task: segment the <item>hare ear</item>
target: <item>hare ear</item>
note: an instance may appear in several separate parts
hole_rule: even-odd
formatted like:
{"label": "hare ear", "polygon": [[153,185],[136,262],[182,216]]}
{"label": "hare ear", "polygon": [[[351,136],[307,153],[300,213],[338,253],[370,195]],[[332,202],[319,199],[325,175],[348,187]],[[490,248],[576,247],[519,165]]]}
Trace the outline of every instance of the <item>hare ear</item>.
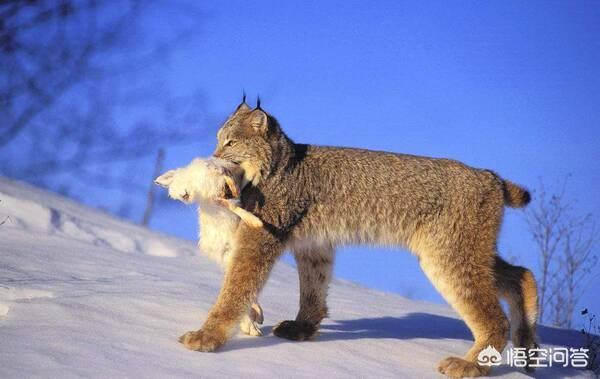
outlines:
{"label": "hare ear", "polygon": [[171,184],[177,171],[178,170],[169,170],[155,179],[155,184],[159,185],[166,188],[167,187]]}
{"label": "hare ear", "polygon": [[254,131],[262,133],[266,133],[268,129],[268,118],[266,113],[261,109],[257,108],[250,113],[249,119],[249,123],[251,127],[252,127]]}

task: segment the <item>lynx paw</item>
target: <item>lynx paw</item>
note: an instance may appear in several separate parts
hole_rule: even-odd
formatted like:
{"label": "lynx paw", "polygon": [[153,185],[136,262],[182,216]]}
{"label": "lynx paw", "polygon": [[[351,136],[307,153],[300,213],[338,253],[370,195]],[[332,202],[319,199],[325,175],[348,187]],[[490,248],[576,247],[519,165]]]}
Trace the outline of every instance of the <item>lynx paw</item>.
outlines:
{"label": "lynx paw", "polygon": [[278,337],[293,340],[299,341],[310,340],[314,338],[318,331],[318,327],[315,323],[308,321],[301,321],[287,320],[279,323],[273,329],[273,334]]}
{"label": "lynx paw", "polygon": [[467,361],[461,358],[455,357],[448,357],[440,362],[438,367],[438,371],[443,374],[447,376],[452,378],[475,377],[486,375],[489,371],[489,369],[480,366],[475,363]]}
{"label": "lynx paw", "polygon": [[179,342],[183,344],[187,348],[194,351],[211,352],[215,350],[219,347],[224,344],[225,338],[215,333],[208,332],[201,330],[196,331],[191,331],[184,334],[179,338]]}

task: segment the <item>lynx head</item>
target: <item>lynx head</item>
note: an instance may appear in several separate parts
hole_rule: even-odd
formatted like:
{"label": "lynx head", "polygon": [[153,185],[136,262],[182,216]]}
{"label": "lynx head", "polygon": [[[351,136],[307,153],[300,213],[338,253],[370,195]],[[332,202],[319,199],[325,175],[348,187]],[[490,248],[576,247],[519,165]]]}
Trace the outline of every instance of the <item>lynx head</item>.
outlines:
{"label": "lynx head", "polygon": [[244,169],[246,182],[258,183],[260,179],[268,175],[281,155],[281,151],[286,149],[284,145],[292,144],[281,130],[277,121],[260,107],[260,100],[258,100],[256,108],[252,109],[246,104],[244,95],[244,100],[235,111],[225,122],[218,132],[217,137],[217,146],[213,156],[239,164]]}

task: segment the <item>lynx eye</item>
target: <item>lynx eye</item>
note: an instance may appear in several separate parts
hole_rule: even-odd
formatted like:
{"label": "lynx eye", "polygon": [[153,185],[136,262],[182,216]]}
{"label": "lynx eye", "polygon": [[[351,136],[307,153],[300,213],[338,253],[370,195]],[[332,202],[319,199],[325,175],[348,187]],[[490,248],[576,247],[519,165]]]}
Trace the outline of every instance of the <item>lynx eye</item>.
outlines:
{"label": "lynx eye", "polygon": [[230,147],[235,145],[237,141],[233,140],[228,140],[224,143],[224,147]]}

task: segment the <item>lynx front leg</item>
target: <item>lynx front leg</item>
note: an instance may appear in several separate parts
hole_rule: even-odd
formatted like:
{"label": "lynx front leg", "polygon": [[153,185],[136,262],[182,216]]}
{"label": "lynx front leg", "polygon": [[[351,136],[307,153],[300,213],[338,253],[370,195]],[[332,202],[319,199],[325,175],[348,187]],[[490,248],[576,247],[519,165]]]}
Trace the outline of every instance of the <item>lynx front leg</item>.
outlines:
{"label": "lynx front leg", "polygon": [[252,228],[244,224],[240,224],[236,236],[238,249],[233,256],[233,260],[228,270],[226,270],[225,280],[217,301],[209,313],[207,319],[200,330],[189,332],[180,337],[180,342],[189,349],[200,351],[213,351],[225,343],[235,329],[235,327],[250,304],[255,299],[265,283],[274,264],[283,251],[283,246],[275,236],[265,229],[261,228]]}
{"label": "lynx front leg", "polygon": [[310,249],[298,249],[294,250],[294,256],[296,260],[299,274],[300,284],[300,309],[295,320],[288,320],[280,323],[274,327],[273,332],[276,336],[293,340],[303,340],[312,339],[317,332],[321,321],[326,317],[328,311],[326,301],[328,286],[332,276],[332,272],[334,253],[333,247],[329,246],[323,246]]}

